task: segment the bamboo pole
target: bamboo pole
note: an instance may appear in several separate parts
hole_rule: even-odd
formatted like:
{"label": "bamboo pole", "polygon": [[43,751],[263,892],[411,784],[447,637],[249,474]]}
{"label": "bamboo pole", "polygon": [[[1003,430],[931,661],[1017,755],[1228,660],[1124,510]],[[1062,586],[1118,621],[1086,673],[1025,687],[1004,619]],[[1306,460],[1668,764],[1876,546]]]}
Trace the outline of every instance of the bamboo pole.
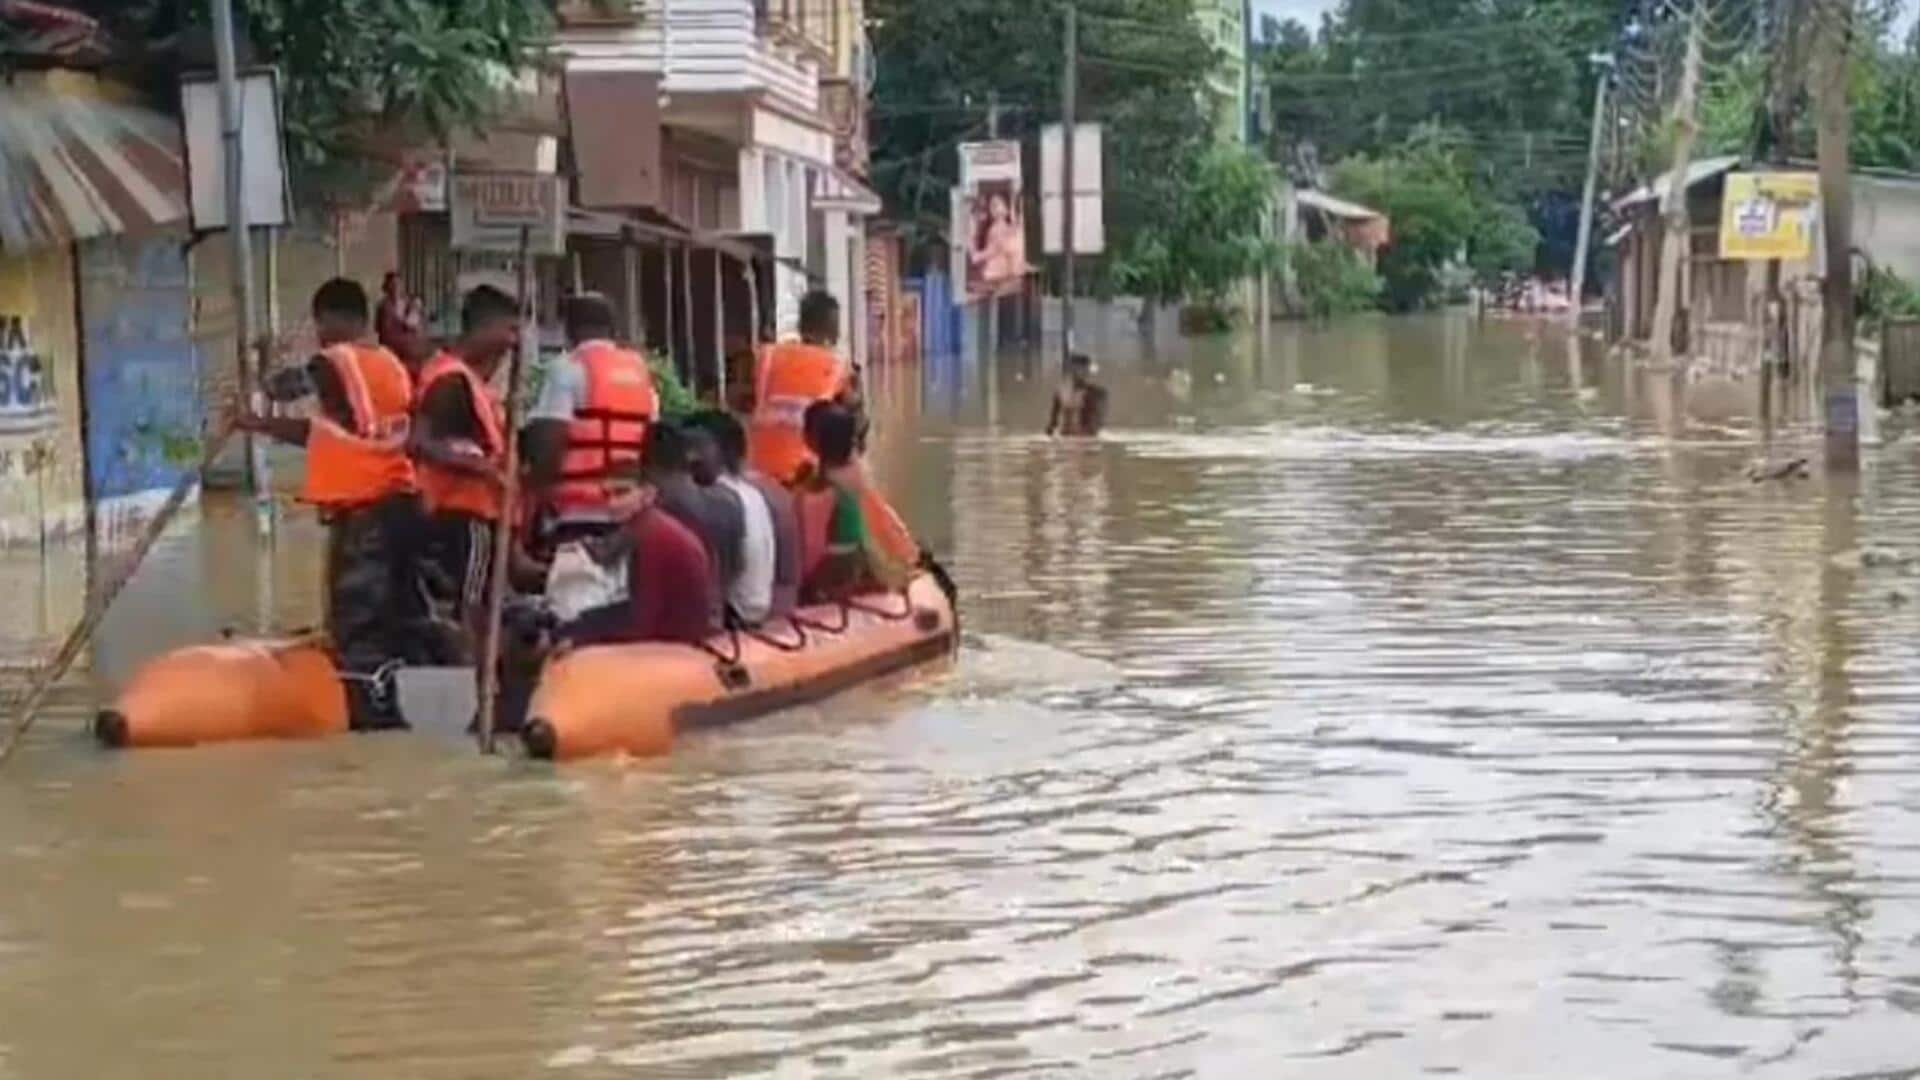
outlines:
{"label": "bamboo pole", "polygon": [[522,226],[518,259],[518,281],[521,310],[520,344],[510,360],[505,404],[504,491],[500,513],[492,534],[493,552],[487,584],[486,607],[477,674],[479,704],[478,731],[482,753],[494,753],[499,688],[498,679],[502,619],[512,551],[512,523],[516,520],[519,495],[518,429],[521,378],[528,352],[537,348],[538,332],[537,308],[535,304],[529,229]]}
{"label": "bamboo pole", "polygon": [[166,528],[182,508],[204,474],[224,450],[237,429],[229,420],[209,439],[196,466],[181,477],[163,505],[150,520],[138,543],[90,601],[87,610],[49,661],[40,670],[22,700],[4,745],[0,745],[0,766],[10,759],[32,726],[41,706],[55,684],[68,672],[83,648],[92,638],[113,603],[129,583]]}

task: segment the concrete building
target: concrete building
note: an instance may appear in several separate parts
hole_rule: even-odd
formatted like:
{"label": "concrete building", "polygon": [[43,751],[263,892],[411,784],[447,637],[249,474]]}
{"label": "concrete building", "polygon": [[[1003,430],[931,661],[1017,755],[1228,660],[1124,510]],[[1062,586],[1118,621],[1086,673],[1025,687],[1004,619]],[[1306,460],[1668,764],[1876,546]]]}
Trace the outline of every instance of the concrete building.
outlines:
{"label": "concrete building", "polygon": [[1207,80],[1207,90],[1217,136],[1224,141],[1245,142],[1248,137],[1251,93],[1249,60],[1251,15],[1248,0],[1194,0],[1194,16],[1209,44],[1215,49],[1219,59]]}
{"label": "concrete building", "polygon": [[[877,198],[858,176],[865,169],[865,47],[860,0],[635,0],[612,7],[563,2],[555,50],[565,58],[566,73],[643,73],[658,77],[659,197],[650,208],[684,230],[759,241],[773,258],[770,295],[757,299],[777,334],[794,332],[800,299],[811,286],[827,287],[843,300],[843,340],[855,357],[864,349],[859,282],[864,264],[864,219],[880,210]],[[654,114],[617,99],[587,106],[619,110],[639,121]],[[710,341],[699,349],[704,355],[721,344]]]}
{"label": "concrete building", "polygon": [[130,90],[92,73],[106,49],[92,20],[56,5],[0,5],[0,33],[16,41],[15,67],[0,90],[0,545],[40,545],[89,533],[109,540],[129,521],[143,517],[180,479],[201,435],[198,385],[201,358],[191,338],[186,179],[177,121],[139,109]]}

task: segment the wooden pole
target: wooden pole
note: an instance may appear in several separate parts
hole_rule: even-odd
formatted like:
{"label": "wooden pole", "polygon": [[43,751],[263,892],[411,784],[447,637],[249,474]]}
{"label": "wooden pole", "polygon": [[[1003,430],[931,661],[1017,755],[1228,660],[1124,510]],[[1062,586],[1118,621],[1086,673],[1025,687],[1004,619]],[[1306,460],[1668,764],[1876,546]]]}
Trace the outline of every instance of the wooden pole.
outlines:
{"label": "wooden pole", "polygon": [[1667,190],[1662,197],[1661,214],[1663,228],[1661,259],[1649,356],[1655,367],[1665,367],[1673,361],[1673,329],[1682,289],[1681,265],[1689,252],[1691,240],[1687,196],[1687,175],[1698,130],[1696,115],[1698,82],[1702,60],[1705,0],[1695,0],[1690,14],[1685,59],[1673,112],[1676,132],[1672,166]]}
{"label": "wooden pole", "polygon": [[517,270],[521,311],[520,344],[510,359],[505,403],[504,492],[499,519],[495,522],[492,540],[493,552],[487,584],[486,608],[477,674],[479,705],[478,730],[482,753],[494,754],[498,699],[498,680],[502,618],[510,571],[513,523],[517,517],[519,494],[518,442],[520,385],[528,354],[538,347],[538,326],[528,229],[522,226]]}
{"label": "wooden pole", "polygon": [[1075,0],[1067,0],[1064,32],[1065,66],[1063,79],[1062,138],[1063,142],[1062,215],[1063,288],[1061,364],[1064,372],[1074,349],[1074,304],[1076,289],[1076,209],[1077,195],[1075,157],[1078,78],[1077,10]]}
{"label": "wooden pole", "polygon": [[686,363],[681,373],[686,386],[698,398],[698,361],[697,332],[694,325],[691,244],[682,243],[680,253],[680,287],[682,310],[682,322],[686,343]]}
{"label": "wooden pole", "polygon": [[181,477],[165,502],[150,520],[138,543],[90,601],[81,621],[73,628],[51,659],[40,669],[23,698],[6,741],[0,748],[0,766],[11,757],[33,725],[39,709],[54,685],[67,673],[114,603],[210,467],[228,445],[236,429],[230,420],[210,437],[196,466]]}

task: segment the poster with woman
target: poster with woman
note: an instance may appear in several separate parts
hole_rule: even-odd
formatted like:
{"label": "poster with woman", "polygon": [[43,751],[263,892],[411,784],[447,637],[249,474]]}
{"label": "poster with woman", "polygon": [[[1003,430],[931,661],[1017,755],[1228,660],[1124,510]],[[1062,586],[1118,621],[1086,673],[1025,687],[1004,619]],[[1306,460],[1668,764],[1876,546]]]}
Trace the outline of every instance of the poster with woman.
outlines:
{"label": "poster with woman", "polygon": [[961,198],[957,200],[952,236],[958,262],[964,263],[965,295],[970,302],[1016,291],[1030,270],[1026,254],[1026,237],[1019,143],[1010,141],[961,144],[960,151]]}

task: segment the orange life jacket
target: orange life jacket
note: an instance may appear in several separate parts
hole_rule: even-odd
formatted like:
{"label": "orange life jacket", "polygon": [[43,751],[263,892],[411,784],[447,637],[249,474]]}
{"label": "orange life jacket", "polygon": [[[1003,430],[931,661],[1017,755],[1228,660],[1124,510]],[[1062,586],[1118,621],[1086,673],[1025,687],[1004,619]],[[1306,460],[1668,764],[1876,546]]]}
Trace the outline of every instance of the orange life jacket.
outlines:
{"label": "orange life jacket", "polygon": [[334,371],[352,415],[352,427],[343,426],[322,412],[310,420],[307,448],[308,461],[302,500],[324,508],[343,509],[370,504],[390,495],[415,491],[417,478],[406,448],[412,404],[412,381],[405,367],[387,348],[365,344],[341,344],[328,347],[319,354]]}
{"label": "orange life jacket", "polygon": [[[492,391],[459,356],[443,350],[433,358],[422,371],[419,381],[416,410],[424,403],[430,389],[439,380],[450,377],[459,380],[466,389],[473,414],[477,417],[480,430],[480,449],[496,466],[503,460],[505,451],[504,419],[500,402]],[[497,520],[501,512],[502,496],[497,486],[475,476],[422,460],[416,463],[418,481],[426,508],[433,512],[461,512],[487,520]]]}
{"label": "orange life jacket", "polygon": [[568,448],[563,461],[561,481],[552,491],[548,499],[557,511],[602,508],[608,503],[607,477],[618,469],[639,459],[647,428],[659,413],[659,400],[648,365],[639,353],[603,339],[580,344],[571,355],[584,373],[587,389],[585,405],[577,407],[568,435]]}
{"label": "orange life jacket", "polygon": [[830,348],[804,343],[784,343],[763,350],[757,368],[755,406],[749,426],[749,461],[752,467],[782,483],[791,484],[801,469],[814,460],[806,446],[803,427],[806,410],[817,401],[833,399],[849,385],[849,368]]}

